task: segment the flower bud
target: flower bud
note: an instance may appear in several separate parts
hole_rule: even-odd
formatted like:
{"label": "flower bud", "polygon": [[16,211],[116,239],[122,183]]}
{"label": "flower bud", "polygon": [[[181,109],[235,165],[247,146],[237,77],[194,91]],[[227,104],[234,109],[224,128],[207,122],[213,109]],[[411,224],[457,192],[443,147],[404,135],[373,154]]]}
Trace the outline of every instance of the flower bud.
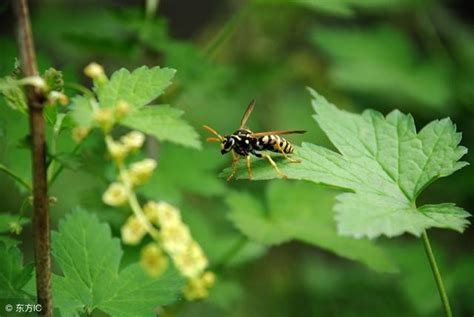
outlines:
{"label": "flower bud", "polygon": [[51,91],[48,95],[47,100],[48,98],[48,103],[52,105],[56,103],[57,102],[62,105],[64,106],[68,105],[69,101],[68,97],[64,94],[60,92],[56,91]]}
{"label": "flower bud", "polygon": [[132,184],[135,185],[140,185],[148,181],[157,165],[156,161],[148,158],[139,162],[133,163],[130,168],[129,171],[129,176]]}
{"label": "flower bud", "polygon": [[121,119],[127,114],[130,112],[131,108],[128,102],[121,100],[119,101],[118,101],[115,107],[115,115],[116,119]]}
{"label": "flower bud", "polygon": [[190,301],[195,300],[203,299],[208,297],[209,296],[209,292],[207,288],[203,283],[201,279],[197,278],[193,278],[189,280],[188,280],[187,284],[183,291],[184,295],[185,298]]}
{"label": "flower bud", "polygon": [[122,183],[115,182],[111,184],[110,184],[108,188],[104,193],[102,197],[103,202],[108,205],[113,206],[119,206],[123,204],[127,201],[128,197],[128,193],[126,188],[125,187]]}
{"label": "flower bud", "polygon": [[15,234],[18,235],[21,233],[23,228],[20,222],[18,221],[13,221],[8,224],[10,231],[10,232]]}
{"label": "flower bud", "polygon": [[128,152],[128,148],[121,143],[122,142],[117,142],[111,139],[107,141],[107,148],[109,153],[113,159],[120,162],[121,161],[127,156]]}
{"label": "flower bud", "polygon": [[105,83],[107,81],[107,77],[102,66],[96,63],[91,63],[85,67],[84,71],[85,75],[89,77],[101,84]]}
{"label": "flower bud", "polygon": [[145,136],[142,132],[136,131],[132,131],[121,137],[121,142],[127,147],[131,150],[137,150],[141,148],[145,140]]}
{"label": "flower bud", "polygon": [[74,141],[78,143],[82,141],[88,134],[90,130],[91,129],[87,127],[83,127],[77,126],[79,127],[75,127],[72,131],[72,137],[74,140]]}
{"label": "flower bud", "polygon": [[187,300],[195,300],[202,299],[208,297],[209,293],[209,288],[211,288],[215,282],[215,273],[208,271],[200,276],[192,278],[189,280],[184,290],[184,294]]}
{"label": "flower bud", "polygon": [[205,271],[201,277],[202,282],[203,282],[206,287],[212,287],[215,283],[216,279],[216,275],[212,272],[211,271],[207,271],[206,273]]}
{"label": "flower bud", "polygon": [[161,248],[155,243],[150,243],[143,248],[141,252],[140,264],[145,271],[152,277],[157,277],[161,275],[165,271],[168,266],[168,259]]}
{"label": "flower bud", "polygon": [[137,245],[142,239],[146,233],[146,229],[137,217],[131,215],[127,220],[125,224],[122,226],[121,231],[122,240],[124,244]]}
{"label": "flower bud", "polygon": [[111,108],[101,108],[94,111],[93,116],[94,121],[100,126],[105,133],[109,132],[113,126],[114,122],[114,116],[113,112]]}

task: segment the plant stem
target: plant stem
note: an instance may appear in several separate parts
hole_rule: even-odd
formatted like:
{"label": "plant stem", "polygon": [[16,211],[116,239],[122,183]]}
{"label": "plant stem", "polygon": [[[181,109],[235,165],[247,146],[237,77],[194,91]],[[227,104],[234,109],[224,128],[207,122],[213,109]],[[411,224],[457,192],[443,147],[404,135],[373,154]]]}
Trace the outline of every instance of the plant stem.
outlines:
{"label": "plant stem", "polygon": [[[158,230],[149,222],[142,209],[139,203],[136,195],[127,173],[125,169],[121,163],[118,167],[119,169],[119,173],[122,180],[127,190],[128,194],[128,199],[129,205],[135,215],[151,237],[157,241],[161,240],[160,239],[160,234]],[[106,142],[110,142],[111,140],[110,136],[106,136]]]}
{"label": "plant stem", "polygon": [[[54,172],[52,172],[50,179],[49,177],[48,186],[50,186],[51,187],[63,170],[65,166],[63,165],[65,164],[61,164]],[[79,142],[74,148],[70,154],[77,154],[83,142]]]}
{"label": "plant stem", "polygon": [[[32,160],[33,182],[33,217],[34,239],[36,271],[36,279],[37,301],[42,307],[41,316],[52,317],[51,272],[50,243],[50,235],[47,188],[46,163],[46,154],[45,133],[43,112],[44,102],[44,97],[41,92],[33,87],[28,87],[27,95],[28,101],[30,129],[30,133],[32,137]],[[21,59],[22,71],[26,77],[37,76],[38,74],[33,38],[29,16],[29,12],[28,5],[26,0],[17,0],[13,1],[15,14],[17,25],[17,42],[19,49]]]}
{"label": "plant stem", "polygon": [[30,184],[26,182],[26,181],[2,164],[0,164],[0,171],[3,172],[11,177],[16,181],[26,188],[29,191],[27,192],[32,192],[32,188]]}
{"label": "plant stem", "polygon": [[446,317],[452,317],[452,314],[450,306],[448,297],[446,291],[444,287],[443,281],[435,259],[431,246],[426,230],[422,234],[422,238],[425,250],[429,260],[430,264],[437,286],[441,300],[443,304]]}
{"label": "plant stem", "polygon": [[243,236],[235,242],[228,251],[224,254],[220,260],[215,266],[212,271],[221,271],[238,253],[247,245],[248,239]]}
{"label": "plant stem", "polygon": [[205,56],[211,59],[214,57],[218,50],[232,35],[237,29],[239,25],[249,10],[248,5],[244,5],[233,17],[229,19],[223,27],[218,33],[210,42],[207,46],[204,51]]}

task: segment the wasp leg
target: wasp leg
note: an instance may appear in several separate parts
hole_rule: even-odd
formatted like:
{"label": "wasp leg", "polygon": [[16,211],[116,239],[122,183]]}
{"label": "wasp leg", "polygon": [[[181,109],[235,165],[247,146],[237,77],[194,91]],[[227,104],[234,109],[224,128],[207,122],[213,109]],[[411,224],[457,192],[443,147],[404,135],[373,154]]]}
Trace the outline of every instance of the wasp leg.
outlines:
{"label": "wasp leg", "polygon": [[270,163],[275,169],[279,176],[283,178],[287,178],[287,176],[279,169],[277,165],[273,160],[268,154],[263,154],[262,156],[267,159]]}
{"label": "wasp leg", "polygon": [[240,159],[239,155],[238,157],[233,151],[231,152],[233,157],[232,162],[232,171],[228,178],[227,179],[228,182],[230,182],[234,175],[235,175],[237,167],[237,164]]}
{"label": "wasp leg", "polygon": [[301,163],[301,160],[296,160],[289,157],[284,151],[280,145],[281,144],[275,143],[275,146],[277,149],[289,162],[294,163]]}
{"label": "wasp leg", "polygon": [[249,155],[247,156],[246,157],[247,172],[248,174],[249,180],[252,180],[253,176],[252,177],[251,166],[251,162],[250,155]]}

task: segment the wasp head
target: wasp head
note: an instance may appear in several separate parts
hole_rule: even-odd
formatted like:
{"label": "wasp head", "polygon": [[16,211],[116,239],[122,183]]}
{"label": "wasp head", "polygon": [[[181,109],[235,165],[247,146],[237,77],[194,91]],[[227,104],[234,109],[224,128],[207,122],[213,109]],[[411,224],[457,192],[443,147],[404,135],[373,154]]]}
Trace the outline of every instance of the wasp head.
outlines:
{"label": "wasp head", "polygon": [[223,155],[229,152],[233,149],[234,146],[236,141],[235,140],[232,136],[226,136],[222,139],[221,146],[221,154]]}

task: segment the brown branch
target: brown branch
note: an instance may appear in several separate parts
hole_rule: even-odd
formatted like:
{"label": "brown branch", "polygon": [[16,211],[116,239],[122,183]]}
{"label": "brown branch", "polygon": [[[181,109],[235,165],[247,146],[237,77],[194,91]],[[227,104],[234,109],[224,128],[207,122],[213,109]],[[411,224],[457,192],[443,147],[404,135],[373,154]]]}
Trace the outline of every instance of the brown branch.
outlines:
{"label": "brown branch", "polygon": [[[47,187],[45,145],[45,134],[43,113],[44,97],[41,92],[33,87],[29,87],[27,92],[29,112],[30,131],[32,138],[32,161],[33,183],[33,216],[36,274],[37,302],[43,306],[41,316],[52,317],[51,272],[50,243],[50,236]],[[20,53],[22,70],[25,76],[36,76],[38,73],[33,38],[29,16],[27,0],[13,0],[14,8],[17,24],[17,42]]]}

